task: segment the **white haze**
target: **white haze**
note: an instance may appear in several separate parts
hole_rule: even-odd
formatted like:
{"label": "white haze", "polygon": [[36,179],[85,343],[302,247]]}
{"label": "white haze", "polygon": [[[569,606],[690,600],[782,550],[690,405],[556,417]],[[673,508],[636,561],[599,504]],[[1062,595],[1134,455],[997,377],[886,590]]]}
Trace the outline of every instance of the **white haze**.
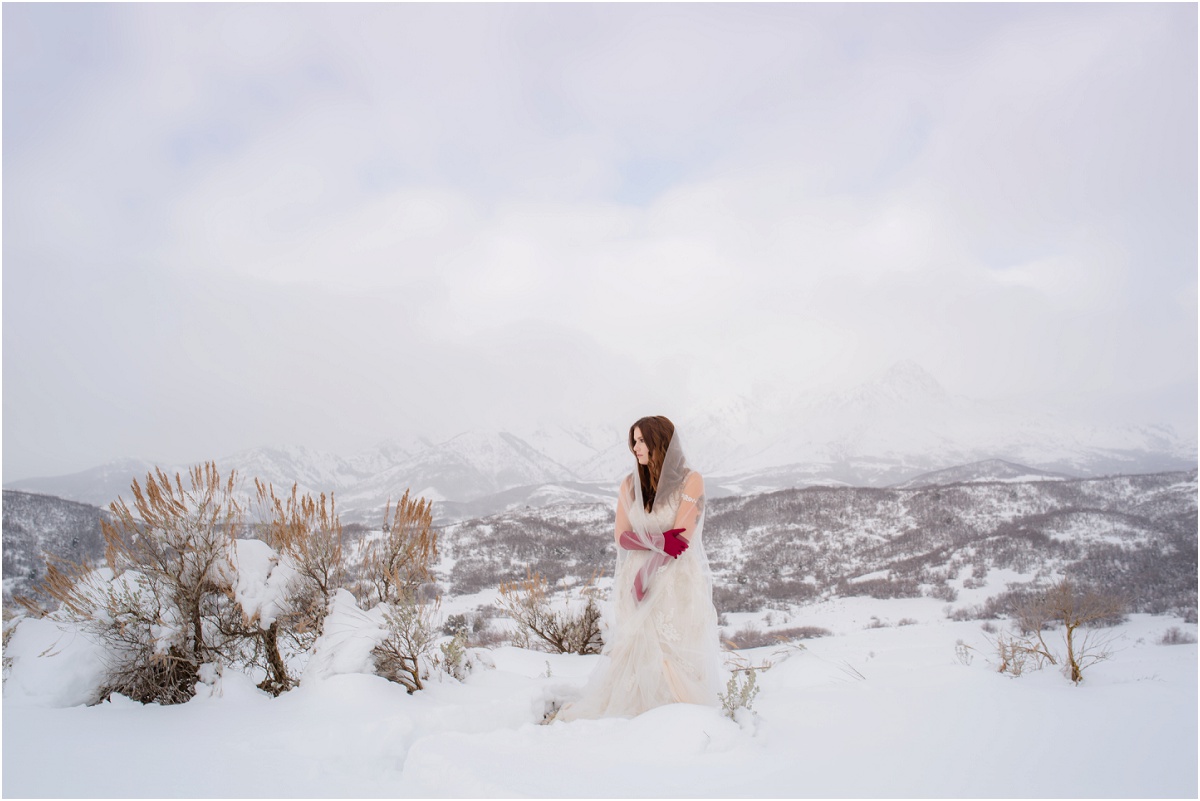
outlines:
{"label": "white haze", "polygon": [[1124,423],[1170,423],[1196,436],[1197,13],[1194,4],[1138,5],[216,5],[8,5],[4,6],[4,479],[69,472],[125,455],[175,462],[213,458],[263,444],[301,444],[347,454],[389,436],[552,422],[620,424],[644,413],[699,414],[730,399],[854,381],[905,358],[923,365],[952,393],[1011,399]]}

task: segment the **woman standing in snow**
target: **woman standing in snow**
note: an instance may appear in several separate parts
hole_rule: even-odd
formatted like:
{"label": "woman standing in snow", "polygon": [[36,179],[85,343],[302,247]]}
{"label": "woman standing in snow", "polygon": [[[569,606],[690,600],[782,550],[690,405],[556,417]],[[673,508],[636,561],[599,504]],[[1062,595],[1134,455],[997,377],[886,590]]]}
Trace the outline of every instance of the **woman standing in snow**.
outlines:
{"label": "woman standing in snow", "polygon": [[716,705],[720,666],[716,614],[712,601],[712,581],[702,541],[705,502],[702,475],[688,467],[675,426],[664,416],[640,418],[629,430],[629,447],[638,462],[619,489],[614,536],[619,547],[612,602],[614,618],[599,665],[590,678],[582,698],[559,711],[556,720],[613,716],[634,716],[655,707],[675,702]]}

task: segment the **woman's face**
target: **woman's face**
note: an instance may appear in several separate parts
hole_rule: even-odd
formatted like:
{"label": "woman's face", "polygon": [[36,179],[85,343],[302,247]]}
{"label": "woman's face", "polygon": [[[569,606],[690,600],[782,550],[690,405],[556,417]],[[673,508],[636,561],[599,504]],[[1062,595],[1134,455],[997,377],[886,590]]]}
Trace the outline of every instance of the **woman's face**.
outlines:
{"label": "woman's face", "polygon": [[643,465],[647,465],[649,461],[648,447],[643,438],[639,427],[635,427],[633,432],[634,440],[633,452],[639,464]]}

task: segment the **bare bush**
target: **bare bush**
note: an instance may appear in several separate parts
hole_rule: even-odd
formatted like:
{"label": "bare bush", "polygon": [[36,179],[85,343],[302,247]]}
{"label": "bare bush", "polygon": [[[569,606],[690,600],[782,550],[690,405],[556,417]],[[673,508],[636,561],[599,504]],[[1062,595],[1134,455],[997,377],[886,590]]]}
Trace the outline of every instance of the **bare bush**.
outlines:
{"label": "bare bush", "polygon": [[878,599],[909,598],[921,596],[920,588],[915,578],[904,576],[898,577],[871,579],[854,582],[842,580],[837,587],[838,595],[845,597],[866,595]]}
{"label": "bare bush", "polygon": [[7,651],[10,640],[14,633],[21,619],[12,611],[11,606],[5,605],[0,612],[2,612],[3,622],[2,646],[3,650],[2,665],[2,680],[6,681],[11,671],[13,663],[12,657],[8,656]]}
{"label": "bare bush", "polygon": [[954,608],[949,606],[945,607],[946,617],[951,620],[959,622],[977,619],[980,607],[976,605],[969,607]]}
{"label": "bare bush", "polygon": [[713,600],[714,606],[720,613],[757,612],[762,608],[762,600],[754,593],[744,585],[731,585],[719,582],[714,584],[713,591]]}
{"label": "bare bush", "polygon": [[385,511],[381,537],[368,543],[363,550],[360,579],[354,590],[361,600],[383,603],[387,638],[372,650],[377,674],[401,684],[411,694],[423,688],[423,683],[439,662],[432,649],[439,634],[433,622],[439,603],[437,587],[433,582],[432,563],[437,555],[437,532],[432,525],[432,503],[426,499],[412,499],[407,489],[393,510],[390,501]]}
{"label": "bare bush", "polygon": [[518,625],[520,632],[556,653],[599,654],[603,644],[599,626],[600,614],[595,595],[594,577],[582,589],[583,607],[576,611],[551,608],[546,579],[538,573],[528,573],[525,580],[501,584],[499,603]]}
{"label": "bare bush", "polygon": [[1077,684],[1083,679],[1083,672],[1086,667],[1109,658],[1107,638],[1094,632],[1097,625],[1110,625],[1123,615],[1125,604],[1122,598],[1091,588],[1080,588],[1069,580],[1064,579],[1039,596],[1033,598],[1017,607],[1017,620],[1022,629],[1036,638],[1039,652],[1050,655],[1042,633],[1048,625],[1057,622],[1063,625],[1066,650],[1064,672],[1070,680]]}
{"label": "bare bush", "polygon": [[792,627],[763,632],[752,626],[748,626],[730,635],[722,635],[722,641],[730,648],[734,650],[740,650],[790,642],[800,639],[808,639],[831,635],[830,630],[821,627],[811,626]]}
{"label": "bare bush", "polygon": [[1166,645],[1193,644],[1197,642],[1197,638],[1192,634],[1182,631],[1178,626],[1167,629],[1159,640],[1159,644]]}
{"label": "bare bush", "polygon": [[958,595],[957,589],[947,583],[942,583],[933,586],[928,593],[929,597],[951,602],[957,601]]}
{"label": "bare bush", "polygon": [[421,603],[414,597],[396,599],[396,603],[385,605],[384,621],[388,636],[372,650],[377,675],[400,684],[411,694],[423,688],[433,666],[432,647],[438,636],[433,620],[437,605]]}
{"label": "bare bush", "polygon": [[997,668],[998,672],[1007,673],[1013,676],[1021,676],[1027,668],[1041,669],[1045,663],[1057,664],[1057,659],[1054,654],[1045,649],[1045,645],[1039,640],[1006,632],[999,632],[994,640],[987,639],[995,650],[999,661]]}
{"label": "bare bush", "polygon": [[486,647],[499,644],[505,639],[505,635],[491,627],[489,618],[478,612],[470,615],[461,613],[450,615],[445,621],[441,629],[442,633],[454,637],[461,636],[464,645],[474,647]]}

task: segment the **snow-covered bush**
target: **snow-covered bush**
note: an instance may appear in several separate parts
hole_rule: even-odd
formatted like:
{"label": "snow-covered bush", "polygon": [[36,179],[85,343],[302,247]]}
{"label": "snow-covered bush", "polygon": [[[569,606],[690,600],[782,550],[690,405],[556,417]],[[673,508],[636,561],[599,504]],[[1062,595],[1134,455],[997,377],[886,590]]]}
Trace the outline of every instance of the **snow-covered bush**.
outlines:
{"label": "snow-covered bush", "polygon": [[229,555],[242,522],[242,511],[234,496],[234,473],[223,479],[213,463],[190,469],[186,485],[181,475],[169,476],[161,470],[147,476],[144,489],[136,480],[132,483],[133,507],[120,498],[111,505],[112,519],[102,521],[108,568],[97,569],[60,560],[49,563],[43,588],[60,606],[52,615],[56,621],[73,625],[103,645],[108,657],[108,672],[96,700],[118,693],[143,702],[177,703],[191,699],[200,667],[205,663],[235,661],[242,647],[238,630],[243,615],[234,600]]}
{"label": "snow-covered bush", "polygon": [[460,631],[453,636],[447,641],[439,645],[441,656],[434,656],[434,661],[445,674],[459,681],[463,681],[472,673],[481,668],[491,669],[496,666],[485,653],[469,647],[468,633]]}
{"label": "snow-covered bush", "polygon": [[345,589],[338,589],[332,594],[329,611],[323,622],[322,632],[313,645],[301,679],[302,684],[318,681],[337,675],[358,673],[369,674],[376,672],[373,649],[389,635],[384,619],[386,608],[381,605],[368,610],[361,609],[352,593]]}
{"label": "snow-covered bush", "polygon": [[266,607],[244,603],[247,620],[253,626],[256,660],[269,674],[259,687],[276,695],[292,687],[296,680],[287,672],[287,657],[310,650],[320,634],[334,591],[346,583],[347,574],[344,556],[342,528],[333,497],[300,495],[295,484],[286,498],[276,496],[273,487],[255,479],[256,497],[262,522],[258,528],[277,556],[269,567],[267,581],[274,581],[276,588],[267,593],[272,601]]}
{"label": "snow-covered bush", "polygon": [[[106,671],[88,700],[95,702],[117,693],[145,703],[181,703],[193,697],[201,675],[216,675],[225,667],[265,675],[258,688],[277,695],[298,684],[294,665],[320,642],[335,598],[340,594],[346,618],[365,617],[375,633],[363,653],[361,673],[383,664],[381,673],[417,690],[434,662],[429,653],[435,638],[432,620],[437,604],[429,605],[421,591],[431,577],[429,560],[436,555],[436,538],[427,501],[410,502],[407,494],[385,521],[385,537],[366,553],[362,585],[383,597],[379,609],[364,613],[345,586],[354,583],[343,552],[341,526],[331,497],[291,494],[280,499],[271,487],[255,480],[262,540],[238,537],[245,531],[244,514],[235,491],[236,473],[223,478],[211,462],[172,478],[160,470],[132,484],[132,504],[120,499],[112,505],[112,520],[103,522],[107,568],[50,558],[41,590],[59,606],[49,613],[28,597],[22,602],[34,615],[47,616],[57,625],[82,633],[100,647]],[[323,663],[340,663],[343,644],[325,637]],[[371,656],[378,644],[381,659]]]}

